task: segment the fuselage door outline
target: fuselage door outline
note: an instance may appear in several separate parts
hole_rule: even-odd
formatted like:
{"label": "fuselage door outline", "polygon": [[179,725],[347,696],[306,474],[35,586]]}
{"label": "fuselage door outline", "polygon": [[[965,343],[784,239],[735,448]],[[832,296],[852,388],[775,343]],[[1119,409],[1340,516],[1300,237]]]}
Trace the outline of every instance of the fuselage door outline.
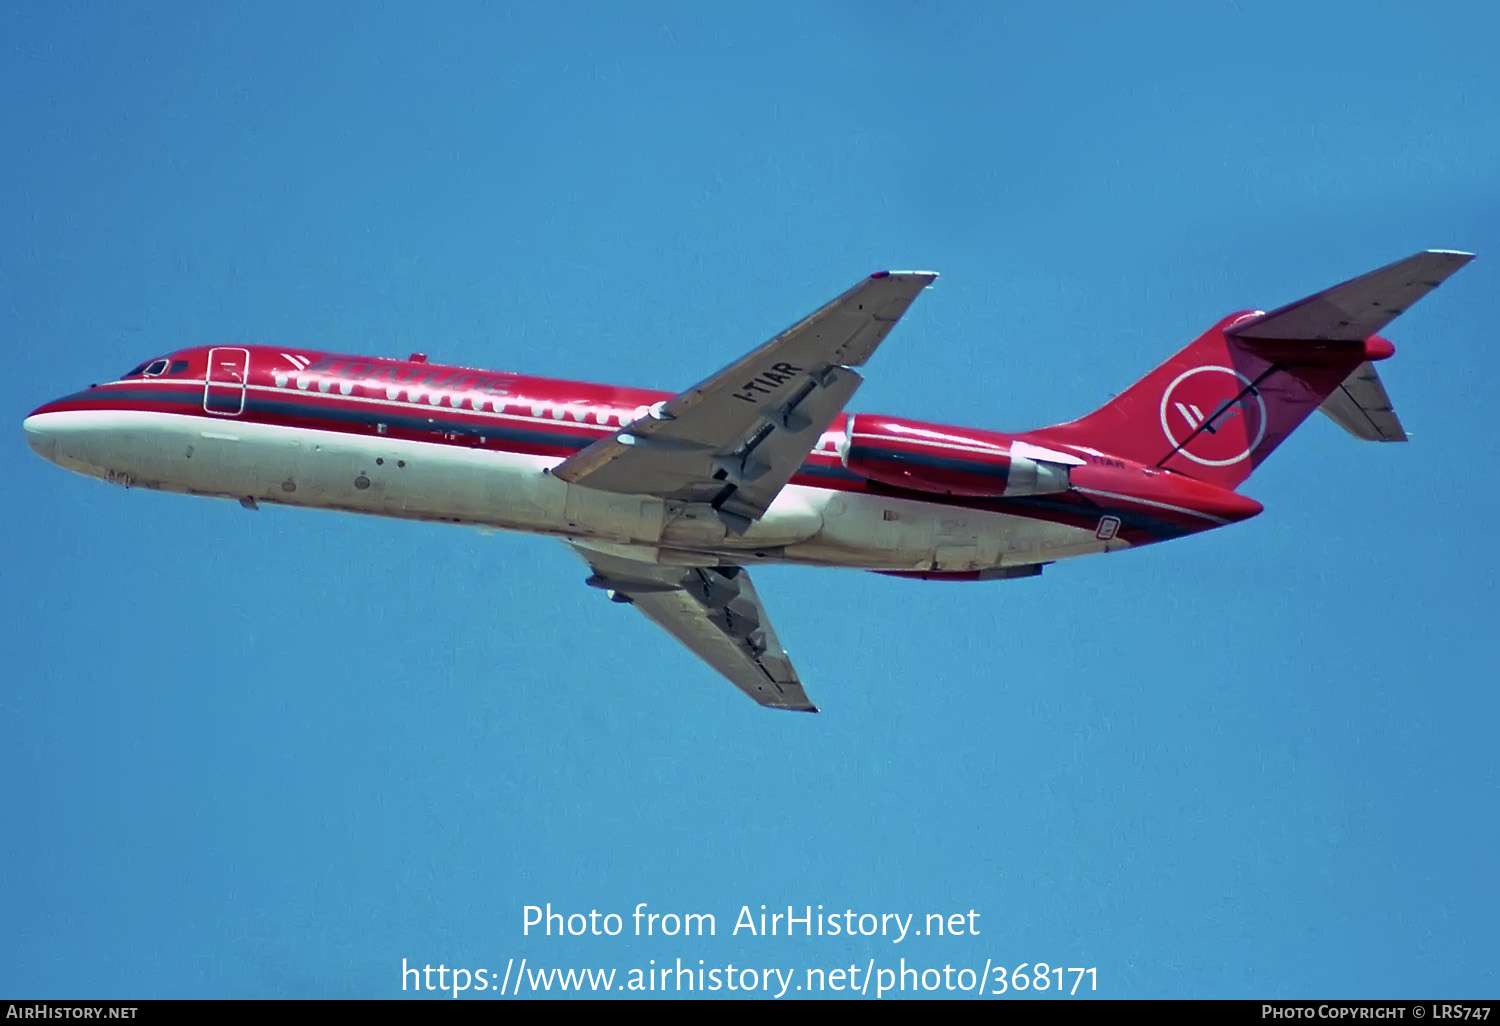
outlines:
{"label": "fuselage door outline", "polygon": [[241,347],[216,347],[209,351],[205,378],[204,405],[205,412],[220,416],[237,416],[244,411],[249,371],[249,350]]}

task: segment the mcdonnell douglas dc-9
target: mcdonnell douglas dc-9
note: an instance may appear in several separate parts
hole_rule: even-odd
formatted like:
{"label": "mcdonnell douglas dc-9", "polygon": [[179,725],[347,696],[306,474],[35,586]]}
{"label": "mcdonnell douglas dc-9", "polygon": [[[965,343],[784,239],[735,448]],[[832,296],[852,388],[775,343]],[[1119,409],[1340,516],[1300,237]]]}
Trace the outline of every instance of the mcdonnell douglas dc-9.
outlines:
{"label": "mcdonnell douglas dc-9", "polygon": [[1400,441],[1406,437],[1374,366],[1395,352],[1378,331],[1473,258],[1461,252],[1426,251],[1281,308],[1231,314],[1097,411],[1067,423],[1016,434],[845,411],[863,367],[935,273],[879,271],[731,365],[677,395],[433,364],[421,353],[402,360],[276,346],[227,344],[188,348],[150,359],[121,377],[45,404],[23,422],[30,448],[67,469],[125,486],[235,499],[249,509],[273,503],[528,532],[563,539],[590,566],[586,583],[641,611],[759,704],[778,709],[815,711],[751,580],[750,566],[785,563],[860,569],[929,581],[981,581],[1034,576],[1055,560],[1159,542],[1245,520],[1264,508],[1235,489],[1317,408],[1361,440]]}

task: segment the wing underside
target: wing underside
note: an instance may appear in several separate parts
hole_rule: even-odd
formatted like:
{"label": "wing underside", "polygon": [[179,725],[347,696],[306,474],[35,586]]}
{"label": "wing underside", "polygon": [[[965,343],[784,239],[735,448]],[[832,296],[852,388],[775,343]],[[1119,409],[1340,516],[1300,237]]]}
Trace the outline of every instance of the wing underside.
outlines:
{"label": "wing underside", "polygon": [[[652,408],[648,414],[564,460],[550,472],[570,484],[624,495],[647,495],[679,506],[683,517],[718,516],[725,529],[741,535],[764,514],[863,380],[853,368],[865,363],[922,290],[938,276],[932,272],[878,272],[716,374]],[[816,712],[772,626],[747,571],[737,565],[685,567],[642,562],[574,544],[594,572],[587,582],[634,606],[763,707]]]}
{"label": "wing underside", "polygon": [[723,370],[653,408],[648,415],[568,458],[552,471],[559,479],[607,492],[648,495],[673,501],[708,504],[738,531],[762,516],[863,380],[852,368],[865,362],[918,295],[937,276],[930,272],[881,272],[860,282],[850,290]]}
{"label": "wing underside", "polygon": [[603,554],[575,545],[575,549],[594,571],[587,584],[607,591],[615,601],[631,604],[758,703],[769,708],[816,712],[771,624],[747,571],[738,566],[696,567],[664,566]]}

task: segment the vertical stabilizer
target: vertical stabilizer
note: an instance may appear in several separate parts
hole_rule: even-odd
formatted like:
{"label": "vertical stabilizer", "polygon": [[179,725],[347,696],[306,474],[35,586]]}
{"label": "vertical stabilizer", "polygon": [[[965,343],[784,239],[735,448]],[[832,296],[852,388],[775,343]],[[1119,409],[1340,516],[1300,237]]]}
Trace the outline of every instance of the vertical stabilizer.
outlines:
{"label": "vertical stabilizer", "polygon": [[1246,312],[1227,317],[1099,410],[1075,421],[1031,433],[1031,438],[1090,447],[1230,488],[1238,486],[1294,430],[1319,407],[1361,437],[1405,437],[1371,363],[1392,356],[1395,347],[1376,333],[1471,259],[1472,255],[1448,251],[1426,251],[1268,313]]}

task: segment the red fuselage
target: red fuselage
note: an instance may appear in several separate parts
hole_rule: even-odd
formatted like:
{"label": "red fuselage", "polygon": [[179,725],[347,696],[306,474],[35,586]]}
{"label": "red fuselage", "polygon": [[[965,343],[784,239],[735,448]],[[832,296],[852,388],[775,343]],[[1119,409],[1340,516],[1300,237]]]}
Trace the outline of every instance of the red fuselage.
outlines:
{"label": "red fuselage", "polygon": [[[349,437],[380,445],[397,442],[558,461],[639,418],[670,393],[433,364],[258,346],[183,349],[116,379],[40,406],[27,421],[28,436],[43,455],[66,428],[58,414],[131,413],[163,415],[214,428],[252,424]],[[1261,504],[1225,488],[1109,454],[1107,438],[1090,447],[1035,441],[1027,434],[1013,435],[864,414],[838,416],[791,480],[791,485],[855,496],[912,500],[935,507],[1024,518],[1074,529],[1101,543],[1094,551],[1160,541],[1245,519],[1262,511]],[[140,485],[174,488],[128,466],[94,466],[100,476]],[[901,567],[964,577],[979,567]],[[304,504],[291,492],[247,497]],[[889,569],[878,556],[867,564],[873,569]]]}

